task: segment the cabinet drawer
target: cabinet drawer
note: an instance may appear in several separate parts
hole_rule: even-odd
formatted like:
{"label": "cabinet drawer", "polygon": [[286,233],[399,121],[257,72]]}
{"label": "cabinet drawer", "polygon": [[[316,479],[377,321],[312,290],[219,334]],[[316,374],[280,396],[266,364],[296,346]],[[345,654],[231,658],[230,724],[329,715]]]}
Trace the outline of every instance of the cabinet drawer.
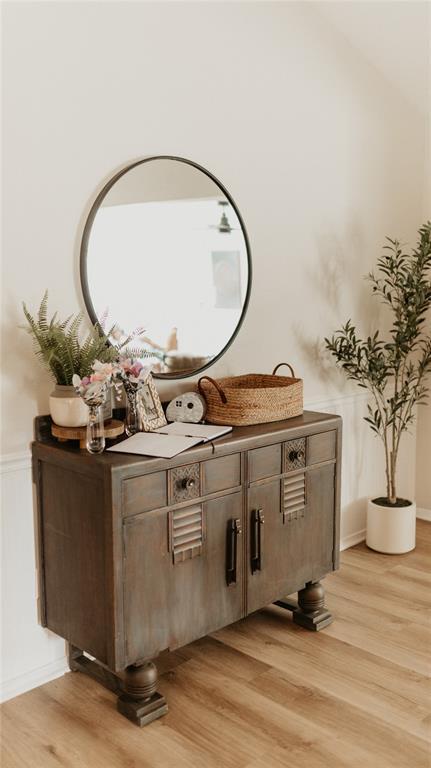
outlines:
{"label": "cabinet drawer", "polygon": [[162,507],[167,506],[167,488],[166,473],[164,471],[125,480],[123,484],[123,515],[126,517]]}
{"label": "cabinet drawer", "polygon": [[202,463],[202,495],[205,495],[237,487],[241,484],[241,459],[240,454],[234,454],[228,456],[212,459]]}
{"label": "cabinet drawer", "polygon": [[308,437],[307,442],[307,464],[309,465],[334,459],[336,454],[336,430],[318,434]]}
{"label": "cabinet drawer", "polygon": [[281,470],[281,444],[275,444],[265,447],[251,450],[248,454],[249,470],[249,478],[250,482],[280,474]]}

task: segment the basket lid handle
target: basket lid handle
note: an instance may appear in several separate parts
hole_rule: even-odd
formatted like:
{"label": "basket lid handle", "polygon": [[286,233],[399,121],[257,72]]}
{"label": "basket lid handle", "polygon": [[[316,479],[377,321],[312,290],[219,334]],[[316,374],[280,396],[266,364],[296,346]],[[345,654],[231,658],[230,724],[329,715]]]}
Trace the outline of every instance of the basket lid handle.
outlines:
{"label": "basket lid handle", "polygon": [[282,366],[284,365],[288,367],[289,368],[293,378],[295,378],[295,374],[293,369],[291,365],[288,363],[284,363],[282,362],[275,367],[272,373],[272,375],[275,375],[277,370]]}
{"label": "basket lid handle", "polygon": [[215,387],[219,394],[221,400],[223,404],[227,404],[227,399],[225,393],[217,382],[212,378],[208,376],[204,376],[199,379],[198,384],[198,389],[201,395],[205,398],[205,391],[200,383],[204,380],[208,381]]}

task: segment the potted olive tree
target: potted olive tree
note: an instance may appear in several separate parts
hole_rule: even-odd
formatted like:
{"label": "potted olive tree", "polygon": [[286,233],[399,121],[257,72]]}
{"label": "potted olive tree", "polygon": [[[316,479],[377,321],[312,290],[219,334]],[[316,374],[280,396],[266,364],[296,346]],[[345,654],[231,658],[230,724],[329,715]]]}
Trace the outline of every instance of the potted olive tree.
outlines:
{"label": "potted olive tree", "polygon": [[388,238],[384,253],[377,263],[377,274],[373,272],[367,276],[373,292],[390,310],[392,317],[391,327],[386,340],[382,339],[378,330],[365,340],[360,339],[355,327],[350,320],[329,339],[325,339],[326,346],[348,377],[369,392],[373,404],[368,404],[368,414],[365,418],[373,432],[382,440],[386,470],[386,495],[369,500],[367,516],[367,545],[374,550],[390,554],[407,552],[415,548],[416,506],[414,501],[401,498],[397,495],[397,463],[401,438],[415,420],[415,404],[425,403],[430,384],[426,376],[431,370],[431,334],[426,330],[430,320],[429,311],[431,307],[431,221],[420,228],[417,246],[410,254],[405,253],[399,241]]}

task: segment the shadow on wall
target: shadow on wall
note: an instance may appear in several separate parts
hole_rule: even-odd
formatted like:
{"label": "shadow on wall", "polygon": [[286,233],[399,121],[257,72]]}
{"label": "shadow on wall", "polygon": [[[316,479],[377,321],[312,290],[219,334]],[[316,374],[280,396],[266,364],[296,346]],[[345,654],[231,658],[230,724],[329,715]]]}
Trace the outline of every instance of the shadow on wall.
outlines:
{"label": "shadow on wall", "polygon": [[[319,326],[322,335],[313,337],[304,332],[304,327],[298,323],[294,324],[292,330],[308,364],[316,368],[323,383],[332,385],[341,391],[345,388],[346,376],[335,364],[334,358],[325,348],[324,336],[329,336],[350,318],[358,327],[360,333],[367,335],[380,326],[380,306],[373,298],[364,278],[371,267],[363,256],[365,248],[362,237],[356,228],[352,227],[343,239],[331,234],[323,234],[317,237],[316,248],[317,257],[312,267],[306,267],[306,282],[310,289],[310,296],[318,297],[322,322]],[[347,250],[346,243],[350,244]]]}
{"label": "shadow on wall", "polygon": [[[26,321],[20,305],[10,303],[3,327],[3,351],[4,359],[8,361],[3,370],[4,385],[9,395],[4,394],[4,402],[13,402],[25,404],[29,412],[28,416],[38,413],[48,413],[48,397],[54,386],[54,381],[35,354],[31,339],[26,330]],[[30,301],[30,310],[33,315],[37,309],[40,299],[36,302]]]}

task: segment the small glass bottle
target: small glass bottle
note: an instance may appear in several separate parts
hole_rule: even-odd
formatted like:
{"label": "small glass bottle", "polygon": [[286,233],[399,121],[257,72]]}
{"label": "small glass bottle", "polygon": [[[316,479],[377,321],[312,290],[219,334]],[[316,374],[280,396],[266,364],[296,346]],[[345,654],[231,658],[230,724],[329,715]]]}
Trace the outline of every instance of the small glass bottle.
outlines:
{"label": "small glass bottle", "polygon": [[103,452],[105,447],[104,421],[103,406],[94,404],[89,406],[89,412],[87,426],[86,446],[89,453],[96,454]]}
{"label": "small glass bottle", "polygon": [[137,390],[128,388],[126,391],[126,410],[125,431],[128,436],[133,435],[140,431],[139,414],[137,400],[138,392]]}

